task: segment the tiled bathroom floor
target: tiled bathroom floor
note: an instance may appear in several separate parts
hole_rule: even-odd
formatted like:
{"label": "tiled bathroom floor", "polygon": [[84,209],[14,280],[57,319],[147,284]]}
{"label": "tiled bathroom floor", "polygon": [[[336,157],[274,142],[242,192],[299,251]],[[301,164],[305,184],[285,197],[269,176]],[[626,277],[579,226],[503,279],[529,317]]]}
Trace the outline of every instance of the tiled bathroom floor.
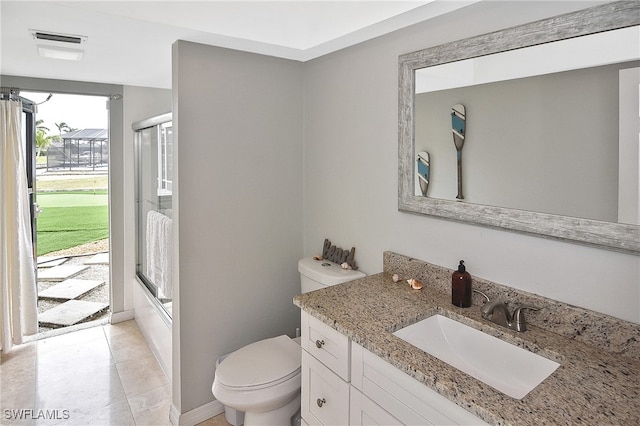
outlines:
{"label": "tiled bathroom floor", "polygon": [[[112,425],[144,425],[163,426],[170,425],[169,414],[171,399],[171,386],[133,320],[113,325],[107,324],[40,340],[14,347],[8,354],[2,353],[0,365],[0,424],[5,425]],[[227,425],[223,414],[207,421],[201,425],[212,426]]]}

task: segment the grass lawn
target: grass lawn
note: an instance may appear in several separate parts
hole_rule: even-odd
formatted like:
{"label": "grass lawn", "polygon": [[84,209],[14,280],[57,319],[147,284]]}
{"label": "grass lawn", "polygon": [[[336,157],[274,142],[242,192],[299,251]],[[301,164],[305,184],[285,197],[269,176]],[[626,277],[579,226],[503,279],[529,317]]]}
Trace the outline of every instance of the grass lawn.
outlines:
{"label": "grass lawn", "polygon": [[102,190],[108,188],[108,179],[107,175],[95,175],[93,176],[85,177],[79,176],[78,178],[64,179],[55,179],[49,180],[41,179],[37,179],[36,188],[37,191],[48,190],[66,190],[70,191],[79,189]]}
{"label": "grass lawn", "polygon": [[86,243],[108,238],[108,196],[106,191],[96,191],[95,196],[93,192],[65,192],[37,193],[37,201],[42,210],[37,219],[37,246],[38,256]]}

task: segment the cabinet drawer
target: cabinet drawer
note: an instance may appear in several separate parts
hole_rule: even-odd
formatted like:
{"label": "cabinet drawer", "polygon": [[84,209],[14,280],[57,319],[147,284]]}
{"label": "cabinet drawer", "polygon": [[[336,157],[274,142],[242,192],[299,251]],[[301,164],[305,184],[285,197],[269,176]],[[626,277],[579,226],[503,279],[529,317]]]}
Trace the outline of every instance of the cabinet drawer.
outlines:
{"label": "cabinet drawer", "polygon": [[482,420],[435,391],[429,388],[364,348],[352,342],[352,379],[351,383],[366,396],[404,424],[423,424],[472,425],[487,424]]}
{"label": "cabinet drawer", "polygon": [[349,339],[344,335],[310,315],[303,310],[301,316],[302,335],[301,344],[302,348],[347,382],[350,380],[349,371],[349,358],[350,350]]}
{"label": "cabinet drawer", "polygon": [[350,403],[350,426],[365,426],[373,425],[388,426],[401,424],[400,421],[391,415],[355,388],[351,386]]}
{"label": "cabinet drawer", "polygon": [[301,413],[304,421],[310,425],[347,425],[349,420],[349,385],[320,362],[303,350],[302,355],[302,390]]}

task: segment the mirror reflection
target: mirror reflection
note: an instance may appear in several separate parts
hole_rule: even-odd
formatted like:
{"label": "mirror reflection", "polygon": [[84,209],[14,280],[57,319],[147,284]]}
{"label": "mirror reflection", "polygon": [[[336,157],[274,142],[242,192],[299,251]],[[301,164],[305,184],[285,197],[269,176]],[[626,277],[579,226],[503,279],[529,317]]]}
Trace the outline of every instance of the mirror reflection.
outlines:
{"label": "mirror reflection", "polygon": [[[626,92],[638,92],[638,82],[631,77],[638,75],[638,31],[635,27],[417,70],[415,86],[415,152],[416,164],[415,195],[424,196],[424,180],[420,176],[420,155],[429,157],[429,186],[426,196],[448,200],[463,199],[467,202],[605,221],[638,224],[638,162],[619,156],[639,143],[637,127],[623,128],[618,115],[619,109],[638,109],[637,97],[634,105],[620,104],[619,95]],[[453,108],[466,111],[466,141],[462,163],[462,144],[465,140],[455,129]],[[543,61],[545,57],[559,57],[558,61]]]}

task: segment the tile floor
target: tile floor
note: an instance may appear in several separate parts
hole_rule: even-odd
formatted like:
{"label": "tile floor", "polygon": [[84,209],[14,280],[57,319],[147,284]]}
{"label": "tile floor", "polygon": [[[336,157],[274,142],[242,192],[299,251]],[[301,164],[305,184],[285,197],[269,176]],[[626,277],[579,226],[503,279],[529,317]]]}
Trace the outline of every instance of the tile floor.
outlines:
{"label": "tile floor", "polygon": [[[0,425],[88,425],[92,426],[113,425],[121,426],[130,425],[170,426],[169,413],[171,401],[171,386],[148,346],[134,320],[112,325],[105,324],[16,346],[8,354],[2,353],[0,363]],[[223,414],[200,424],[203,426],[228,426]]]}

